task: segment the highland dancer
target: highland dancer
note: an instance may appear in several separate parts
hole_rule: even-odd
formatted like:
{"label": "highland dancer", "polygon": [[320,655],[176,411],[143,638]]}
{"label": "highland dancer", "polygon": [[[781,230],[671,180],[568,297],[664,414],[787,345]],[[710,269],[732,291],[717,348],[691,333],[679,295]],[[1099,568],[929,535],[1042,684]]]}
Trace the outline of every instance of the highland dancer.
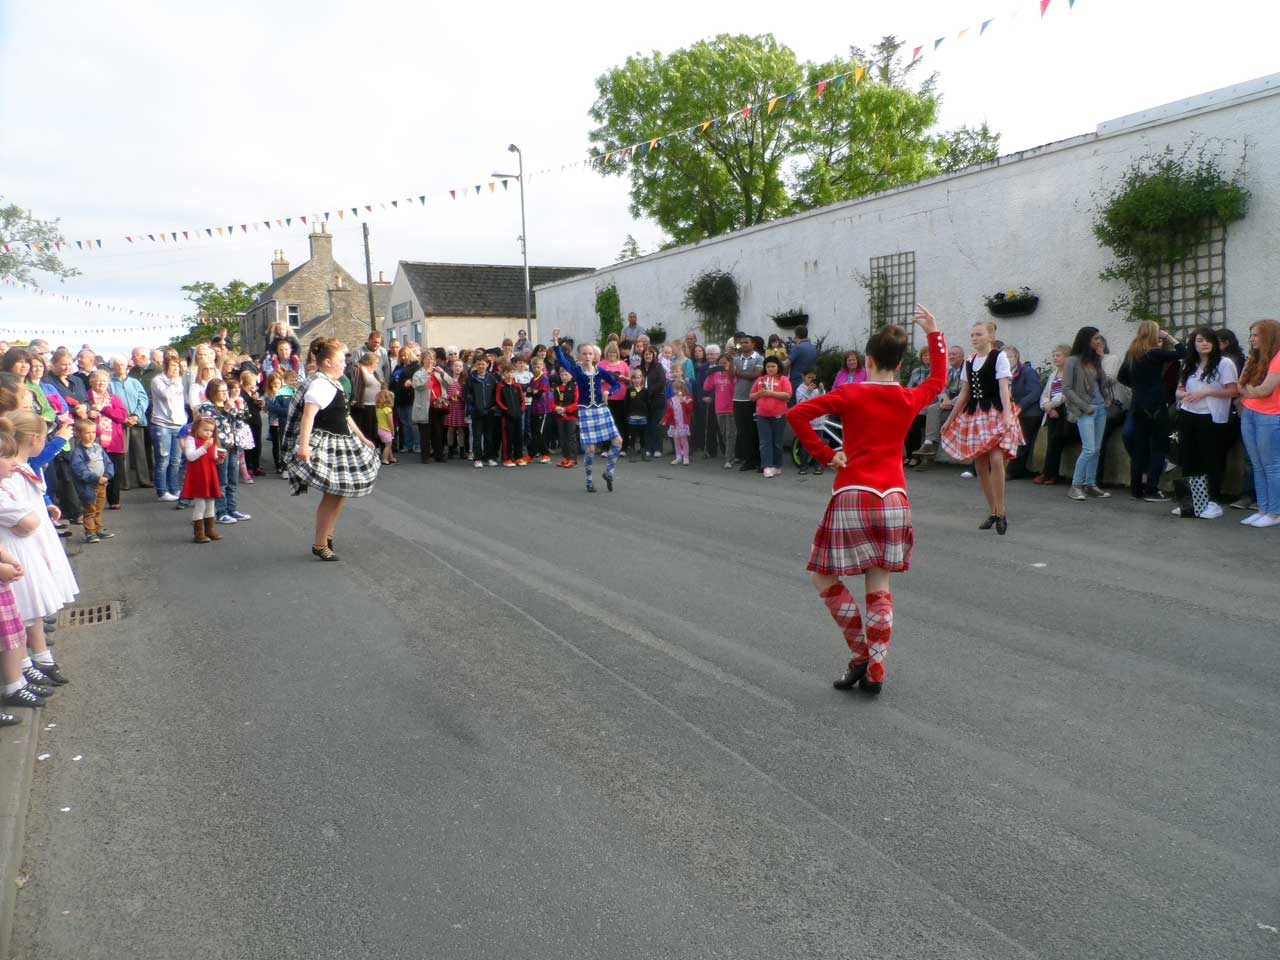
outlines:
{"label": "highland dancer", "polygon": [[561,349],[558,327],[551,332],[557,362],[571,374],[577,386],[577,410],[579,437],[583,455],[587,492],[595,492],[593,481],[593,463],[597,445],[608,445],[606,466],[604,477],[608,491],[613,492],[617,460],[621,449],[621,438],[608,405],[608,394],[622,385],[609,371],[597,367],[601,355],[600,351],[593,343],[582,343],[577,350],[580,363],[576,363]]}
{"label": "highland dancer", "polygon": [[[906,389],[899,385],[899,370],[909,341],[905,331],[893,323],[872,336],[866,347],[866,381],[848,384],[795,405],[786,416],[803,447],[823,466],[830,465],[837,471],[826,512],[815,534],[807,569],[812,571],[812,582],[844,637],[852,655],[844,674],[833,683],[838,690],[858,686],[872,696],[881,692],[893,622],[893,605],[889,585],[889,574],[908,570],[914,539],[904,475],[902,451],[905,438],[917,414],[939,394],[946,380],[946,345],[932,314],[919,304],[912,320],[928,334],[929,378],[917,388]],[[835,452],[817,436],[810,422],[823,415],[837,415],[844,427],[844,436],[858,440]],[[866,626],[858,605],[840,578],[860,574],[865,576]]]}

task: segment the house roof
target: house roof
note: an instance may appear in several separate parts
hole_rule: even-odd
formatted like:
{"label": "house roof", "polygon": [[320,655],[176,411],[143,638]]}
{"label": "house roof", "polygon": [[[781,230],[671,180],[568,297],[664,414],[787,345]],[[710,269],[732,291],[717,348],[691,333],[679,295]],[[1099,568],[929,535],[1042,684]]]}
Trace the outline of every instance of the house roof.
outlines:
{"label": "house roof", "polygon": [[256,296],[252,306],[256,306],[267,302],[274,298],[275,293],[287,282],[306,266],[309,261],[306,261],[273,281]]}
{"label": "house roof", "polygon": [[[414,295],[425,316],[519,317],[524,315],[524,275],[522,265],[459,264],[401,261],[399,265],[404,272]],[[529,266],[530,287],[553,282],[593,271],[592,267],[563,267]]]}
{"label": "house roof", "polygon": [[381,283],[375,282],[373,285],[375,309],[375,316],[381,316],[385,318],[389,315],[389,307],[392,285],[389,283]]}

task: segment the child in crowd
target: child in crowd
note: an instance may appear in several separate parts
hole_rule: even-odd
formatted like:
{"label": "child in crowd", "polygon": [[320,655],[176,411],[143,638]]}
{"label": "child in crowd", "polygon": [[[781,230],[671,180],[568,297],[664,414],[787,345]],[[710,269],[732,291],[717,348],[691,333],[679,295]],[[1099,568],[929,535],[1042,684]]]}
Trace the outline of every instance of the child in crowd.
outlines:
{"label": "child in crowd", "polygon": [[644,448],[644,439],[648,422],[649,397],[644,372],[637,368],[631,372],[630,383],[624,397],[624,409],[627,427],[626,439],[628,443],[635,440],[636,452],[641,452]]}
{"label": "child in crowd", "polygon": [[672,344],[664,344],[659,351],[659,361],[662,366],[667,379],[670,379],[674,360],[674,354]]}
{"label": "child in crowd", "polygon": [[528,412],[527,417],[528,427],[526,434],[529,455],[531,459],[536,457],[543,465],[551,462],[546,430],[549,411],[552,407],[552,393],[550,381],[545,369],[545,360],[535,357],[531,362],[531,378],[525,389]]}
{"label": "child in crowd", "polygon": [[[273,465],[277,474],[283,474],[283,449],[281,443],[284,422],[288,414],[289,405],[293,394],[293,387],[286,385],[284,376],[276,369],[266,376],[264,395],[267,405],[269,434],[272,446]],[[295,371],[289,370],[295,381],[297,376]]]}
{"label": "child in crowd", "polygon": [[[795,399],[797,404],[802,403],[814,397],[822,395],[825,391],[822,385],[818,380],[816,370],[810,369],[804,373],[802,383],[796,388]],[[798,473],[804,475],[808,474],[811,466],[815,475],[821,474],[823,469],[820,463],[808,452],[807,447],[800,445],[800,461]],[[821,418],[815,418],[810,424],[814,427]]]}
{"label": "child in crowd", "polygon": [[736,439],[736,429],[733,405],[736,380],[733,368],[733,356],[729,353],[725,353],[720,360],[718,369],[711,372],[706,379],[706,388],[714,395],[714,407],[719,438],[725,452],[724,469],[732,469],[734,462],[733,452]]}
{"label": "child in crowd", "polygon": [[516,379],[517,371],[514,364],[508,364],[502,369],[501,380],[495,395],[496,404],[501,414],[501,442],[504,467],[525,466],[531,459],[524,456],[523,447],[524,388]]}
{"label": "child in crowd", "polygon": [[470,449],[465,441],[466,419],[466,411],[463,395],[465,365],[461,359],[454,359],[449,366],[451,381],[446,389],[446,395],[449,405],[444,424],[446,429],[448,454],[451,458],[459,455],[459,451],[466,450],[466,459],[471,459]]}
{"label": "child in crowd", "polygon": [[58,668],[44,637],[44,618],[53,616],[80,591],[53,522],[62,516],[57,506],[46,505],[44,481],[30,465],[31,458],[41,453],[46,445],[45,421],[29,410],[12,410],[0,421],[0,433],[8,434],[12,441],[0,439],[0,449],[12,451],[11,457],[0,457],[13,463],[8,477],[0,481],[0,547],[16,560],[23,576],[9,582],[26,634],[27,653],[19,664],[20,676],[15,678],[6,673],[2,706],[38,707],[53,689],[70,681]]}
{"label": "child in crowd", "polygon": [[245,407],[245,423],[247,428],[246,465],[249,476],[248,482],[252,482],[252,478],[266,475],[260,464],[262,441],[262,419],[265,403],[258,391],[258,378],[253,371],[246,369],[239,374],[240,391]]}
{"label": "child in crowd", "polygon": [[242,421],[231,403],[226,382],[214,379],[206,386],[206,400],[199,408],[199,414],[212,418],[215,422],[219,448],[224,452],[217,458],[217,470],[221,493],[215,506],[217,513],[217,523],[227,525],[249,520],[252,516],[238,511],[239,448],[238,426]]}
{"label": "child in crowd", "polygon": [[248,406],[244,399],[238,378],[232,376],[226,380],[230,406],[236,417],[235,427],[237,446],[240,451],[238,476],[241,483],[253,484],[254,480],[248,468],[248,456],[254,442],[252,434],[247,422]]}
{"label": "child in crowd", "polygon": [[762,375],[755,380],[749,396],[756,404],[756,419],[763,473],[766,478],[776,477],[782,473],[781,467],[783,428],[783,422],[792,393],[792,388],[789,379],[782,375],[781,361],[775,356],[767,356],[764,361]]}
{"label": "child in crowd", "polygon": [[570,371],[562,366],[559,370],[559,382],[553,390],[553,410],[557,417],[559,447],[562,458],[557,466],[568,468],[576,467],[577,386]]}
{"label": "child in crowd", "polygon": [[188,465],[181,496],[191,502],[194,542],[202,544],[222,539],[215,529],[216,502],[223,496],[219,476],[219,466],[227,453],[218,447],[216,438],[217,424],[213,417],[198,414],[190,433],[183,439],[183,455]]}
{"label": "child in crowd", "polygon": [[75,434],[76,443],[71,455],[70,464],[75,481],[76,489],[83,506],[82,519],[85,543],[94,543],[111,538],[114,534],[102,528],[102,517],[106,502],[106,493],[109,482],[114,475],[114,464],[98,441],[95,425],[92,421],[83,420],[76,423]]}
{"label": "child in crowd", "polygon": [[[0,684],[7,688],[10,681],[18,683],[22,682],[21,663],[26,635],[10,584],[24,575],[22,568],[15,555],[0,547]],[[6,457],[0,451],[0,480],[12,474],[13,456]],[[0,727],[13,725],[20,722],[16,716],[0,711]]]}
{"label": "child in crowd", "polygon": [[398,463],[398,458],[393,457],[392,448],[395,435],[393,417],[395,396],[390,390],[382,389],[375,398],[375,409],[377,438],[381,446],[382,461],[383,465]]}
{"label": "child in crowd", "polygon": [[499,426],[495,396],[498,384],[496,376],[490,371],[488,357],[482,350],[475,361],[464,391],[466,406],[471,419],[473,459],[477,468],[486,465],[497,466]]}
{"label": "child in crowd", "polygon": [[684,378],[680,376],[672,382],[672,396],[668,399],[667,406],[662,422],[668,426],[668,436],[673,439],[675,454],[672,465],[690,465],[689,450],[690,425],[692,420],[693,401]]}

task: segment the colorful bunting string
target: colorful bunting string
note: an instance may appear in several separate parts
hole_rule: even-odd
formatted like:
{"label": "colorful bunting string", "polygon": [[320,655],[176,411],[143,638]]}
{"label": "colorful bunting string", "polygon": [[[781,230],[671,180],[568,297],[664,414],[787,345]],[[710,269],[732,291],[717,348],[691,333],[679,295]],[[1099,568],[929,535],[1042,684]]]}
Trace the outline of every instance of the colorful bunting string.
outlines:
{"label": "colorful bunting string", "polygon": [[[118,332],[172,330],[178,327],[185,328],[190,326],[193,320],[190,316],[158,312],[126,307],[48,290],[31,283],[4,278],[1,282],[4,286],[19,290],[52,300],[83,308],[90,308],[124,316],[135,317],[139,319],[169,321],[166,323],[105,329],[88,330],[82,332]],[[232,318],[227,322],[234,322],[239,318]]]}

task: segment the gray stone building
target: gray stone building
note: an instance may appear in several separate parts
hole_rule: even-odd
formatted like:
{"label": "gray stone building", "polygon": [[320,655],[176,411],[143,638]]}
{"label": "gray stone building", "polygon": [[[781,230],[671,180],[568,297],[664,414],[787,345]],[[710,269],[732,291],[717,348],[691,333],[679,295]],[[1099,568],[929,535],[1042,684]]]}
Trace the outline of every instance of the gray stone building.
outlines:
{"label": "gray stone building", "polygon": [[[310,259],[292,269],[282,250],[275,251],[271,265],[272,283],[257,296],[240,321],[241,342],[247,351],[256,354],[264,350],[266,334],[278,320],[286,320],[293,333],[303,345],[318,337],[335,337],[353,346],[367,339],[370,328],[367,287],[333,259],[333,236],[321,224],[309,237]],[[374,283],[374,306],[376,327],[381,329],[392,286],[380,276]]]}

